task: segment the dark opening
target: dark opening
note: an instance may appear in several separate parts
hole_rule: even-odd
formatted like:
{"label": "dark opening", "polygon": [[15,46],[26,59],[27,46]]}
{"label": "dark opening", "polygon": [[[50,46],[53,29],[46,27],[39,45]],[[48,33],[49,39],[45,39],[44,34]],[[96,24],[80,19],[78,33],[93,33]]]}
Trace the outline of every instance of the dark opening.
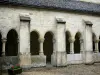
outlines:
{"label": "dark opening", "polygon": [[80,53],[80,39],[81,35],[78,31],[75,36],[74,49],[74,53]]}
{"label": "dark opening", "polygon": [[2,55],[2,35],[0,33],[0,58]]}
{"label": "dark opening", "polygon": [[[99,46],[99,51],[100,53],[100,40],[99,42],[98,44],[99,44],[98,48]],[[99,41],[100,39],[100,38],[99,36]]]}
{"label": "dark opening", "polygon": [[94,41],[96,37],[94,33],[92,35],[92,44],[93,52],[95,52],[95,41]]}
{"label": "dark opening", "polygon": [[69,54],[70,54],[70,41],[69,43],[70,34],[67,30],[66,32],[66,53]]}
{"label": "dark opening", "polygon": [[32,31],[30,35],[30,49],[31,55],[39,55],[39,51],[40,47],[39,40],[38,41],[39,37],[39,36],[37,32],[36,31]]}
{"label": "dark opening", "polygon": [[51,56],[53,52],[53,43],[52,39],[53,41],[53,36],[51,32],[48,32],[46,33],[44,38],[45,38],[43,45],[44,55],[46,55],[46,61],[47,63],[51,63]]}
{"label": "dark opening", "polygon": [[5,51],[6,56],[17,56],[18,52],[18,44],[17,39],[18,41],[18,36],[16,31],[12,29],[12,30],[9,31],[7,35],[6,50],[6,53]]}

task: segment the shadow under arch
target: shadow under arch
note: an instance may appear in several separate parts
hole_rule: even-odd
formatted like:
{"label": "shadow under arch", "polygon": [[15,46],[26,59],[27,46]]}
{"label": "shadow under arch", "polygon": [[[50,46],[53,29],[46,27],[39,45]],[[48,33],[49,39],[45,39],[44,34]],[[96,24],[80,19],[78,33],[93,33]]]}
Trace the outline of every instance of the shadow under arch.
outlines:
{"label": "shadow under arch", "polygon": [[0,58],[2,55],[2,34],[0,32]]}
{"label": "shadow under arch", "polygon": [[95,51],[95,43],[96,37],[95,33],[92,33],[92,47],[94,53]]}
{"label": "shadow under arch", "polygon": [[70,41],[69,40],[71,36],[71,33],[68,31],[65,32],[66,40],[66,53],[69,54],[70,54]]}
{"label": "shadow under arch", "polygon": [[51,56],[53,52],[53,36],[54,36],[52,32],[51,31],[47,31],[49,32],[46,32],[44,37],[45,39],[43,45],[44,55],[46,55],[46,63],[50,63],[51,65]]}
{"label": "shadow under arch", "polygon": [[6,48],[5,52],[6,56],[17,56],[18,52],[18,35],[16,31],[17,30],[12,29],[8,32],[7,37]]}
{"label": "shadow under arch", "polygon": [[40,44],[39,41],[39,33],[36,31],[32,31],[30,34],[30,51],[31,55],[39,55]]}
{"label": "shadow under arch", "polygon": [[100,53],[100,35],[99,37],[99,40],[98,47]]}
{"label": "shadow under arch", "polygon": [[77,32],[75,36],[74,47],[74,53],[80,53],[80,48],[81,44],[80,46],[80,40],[82,36],[80,32]]}

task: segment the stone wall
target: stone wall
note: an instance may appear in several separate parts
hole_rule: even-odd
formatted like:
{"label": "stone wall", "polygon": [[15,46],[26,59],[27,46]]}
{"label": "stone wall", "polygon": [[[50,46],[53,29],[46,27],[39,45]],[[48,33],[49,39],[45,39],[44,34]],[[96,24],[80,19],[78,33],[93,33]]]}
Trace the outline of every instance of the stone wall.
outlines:
{"label": "stone wall", "polygon": [[[98,16],[86,14],[82,14],[73,12],[62,11],[58,10],[52,10],[40,9],[24,7],[5,6],[1,5],[0,8],[0,31],[2,35],[2,38],[6,38],[7,36],[8,31],[11,29],[15,29],[17,31],[19,39],[19,50],[21,62],[22,65],[24,63],[24,65],[30,65],[33,60],[33,59],[38,58],[40,60],[41,64],[45,57],[44,57],[42,61],[41,62],[40,57],[32,57],[32,61],[31,59],[30,52],[30,39],[29,41],[30,32],[35,31],[37,31],[40,37],[40,40],[42,37],[43,39],[46,32],[49,31],[53,32],[55,41],[57,46],[55,47],[55,51],[58,52],[58,56],[56,59],[58,59],[58,64],[59,66],[59,61],[63,62],[62,61],[66,62],[65,59],[67,59],[67,55],[65,51],[64,45],[65,43],[60,40],[61,38],[64,42],[64,36],[65,31],[69,31],[71,33],[71,37],[72,37],[74,41],[75,37],[74,39],[76,33],[79,32],[84,36],[85,26],[84,22],[87,21],[93,22],[92,23],[93,25],[91,29],[93,30],[91,31],[95,33],[98,38],[100,34],[99,28],[100,30],[100,17]],[[27,17],[27,15],[30,19],[30,21],[31,22],[27,23],[26,22],[22,24],[21,21],[21,15],[24,15],[22,16]],[[59,18],[60,18],[66,22],[64,25],[64,27],[61,26],[63,25],[58,26],[57,21],[55,21]],[[21,30],[21,24],[24,25],[25,25],[25,29]],[[73,62],[74,58],[67,60],[71,62]],[[82,36],[83,40],[87,41],[89,39],[86,39],[83,37]],[[62,57],[61,61],[58,57]],[[28,59],[30,61],[26,62],[24,62]],[[59,30],[60,27],[62,27],[61,29],[62,31]],[[90,37],[92,35],[86,35]],[[83,48],[83,51],[85,51],[85,48]],[[63,55],[62,52],[65,53],[63,57]],[[57,66],[57,62],[55,60],[55,62]],[[81,61],[82,61],[82,59],[78,60]],[[59,35],[57,38],[57,34]],[[45,60],[44,63],[46,63]],[[65,62],[64,64],[66,65]],[[44,66],[43,64],[42,66]],[[57,28],[58,27],[58,30]],[[89,41],[90,43],[90,40]],[[28,56],[30,57],[27,57]]]}
{"label": "stone wall", "polygon": [[19,64],[19,58],[16,56],[8,56],[4,57],[0,57],[0,69],[2,65],[3,70],[4,69],[8,69],[9,68],[13,65]]}

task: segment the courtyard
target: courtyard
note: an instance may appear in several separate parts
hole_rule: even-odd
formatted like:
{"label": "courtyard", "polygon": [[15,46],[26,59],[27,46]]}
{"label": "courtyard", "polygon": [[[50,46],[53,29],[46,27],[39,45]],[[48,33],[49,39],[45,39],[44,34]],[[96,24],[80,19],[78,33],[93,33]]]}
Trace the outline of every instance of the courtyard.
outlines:
{"label": "courtyard", "polygon": [[[23,71],[21,75],[100,75],[100,23],[100,0],[94,0],[97,2],[92,2],[92,0],[82,1],[84,0],[1,0],[0,3],[0,67],[2,72],[2,69],[7,69],[11,67],[16,70],[18,70],[16,68],[20,68],[21,72],[22,71],[20,67],[21,66],[28,69],[23,69]],[[8,75],[6,70],[3,75]],[[93,64],[91,65],[84,65],[86,64]],[[16,64],[18,67],[15,66]],[[45,67],[42,66],[47,66]],[[57,66],[55,67],[52,66]]]}
{"label": "courtyard", "polygon": [[[49,67],[35,68],[30,69],[26,70],[23,70],[25,71],[21,74],[24,75],[100,75],[100,63],[96,63],[92,65],[86,65],[82,64],[78,65],[69,65],[66,67]],[[4,74],[2,75],[6,75],[8,74]]]}

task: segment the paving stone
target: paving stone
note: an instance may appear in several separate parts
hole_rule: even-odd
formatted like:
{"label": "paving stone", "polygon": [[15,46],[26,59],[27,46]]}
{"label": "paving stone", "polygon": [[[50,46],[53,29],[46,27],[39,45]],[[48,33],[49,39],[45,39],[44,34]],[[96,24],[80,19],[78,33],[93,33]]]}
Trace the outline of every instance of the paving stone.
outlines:
{"label": "paving stone", "polygon": [[[29,70],[23,72],[21,75],[100,75],[100,63],[97,63],[93,65],[83,65],[85,64],[77,65],[69,65],[66,67],[47,67],[37,68],[33,68]],[[5,75],[7,75],[6,73]]]}

